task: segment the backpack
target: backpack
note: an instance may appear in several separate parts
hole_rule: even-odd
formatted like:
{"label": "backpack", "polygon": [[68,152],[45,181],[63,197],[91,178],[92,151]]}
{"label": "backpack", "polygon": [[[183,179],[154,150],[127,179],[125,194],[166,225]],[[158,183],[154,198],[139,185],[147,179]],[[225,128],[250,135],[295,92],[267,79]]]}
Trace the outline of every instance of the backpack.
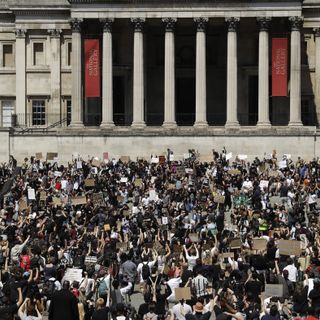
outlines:
{"label": "backpack", "polygon": [[46,280],[43,286],[42,293],[42,294],[46,296],[48,300],[51,300],[52,296],[56,289],[55,280]]}
{"label": "backpack", "polygon": [[21,259],[20,266],[24,271],[28,271],[30,268],[30,256],[26,255],[22,255],[20,261]]}
{"label": "backpack", "polygon": [[147,280],[150,276],[150,269],[148,265],[148,263],[143,263],[142,270],[142,276],[143,280]]}
{"label": "backpack", "polygon": [[108,289],[106,281],[105,282],[106,277],[103,278],[103,279],[99,281],[99,286],[98,290],[99,294],[99,297],[103,296],[107,294],[107,289]]}

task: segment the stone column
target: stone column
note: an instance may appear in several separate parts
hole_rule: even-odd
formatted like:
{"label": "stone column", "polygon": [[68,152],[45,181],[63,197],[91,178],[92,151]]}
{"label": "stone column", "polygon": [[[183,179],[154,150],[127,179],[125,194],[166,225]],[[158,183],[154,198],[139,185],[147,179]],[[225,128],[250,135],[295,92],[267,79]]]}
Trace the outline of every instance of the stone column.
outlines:
{"label": "stone column", "polygon": [[175,111],[175,45],[174,30],[177,19],[175,18],[164,18],[162,20],[165,25],[165,65],[164,69],[165,73],[164,86],[164,120],[163,127],[168,128],[176,128]]}
{"label": "stone column", "polygon": [[113,71],[112,48],[112,25],[115,19],[100,19],[103,24],[103,40],[102,77],[102,121],[100,127],[104,129],[110,129],[114,127],[113,116]]}
{"label": "stone column", "polygon": [[56,122],[60,120],[62,116],[61,107],[61,63],[60,46],[61,48],[60,41],[60,36],[62,31],[59,29],[48,30],[51,40],[51,105],[50,112],[53,116],[48,117],[49,122],[48,124]]}
{"label": "stone column", "polygon": [[320,28],[316,28],[315,30],[314,28],[315,38],[315,83],[316,87],[315,94],[315,99],[316,107],[317,111],[320,110]]}
{"label": "stone column", "polygon": [[144,64],[143,41],[143,27],[146,19],[136,18],[131,19],[134,27],[134,50],[133,83],[133,120],[132,127],[137,129],[141,129],[145,127],[144,116]]}
{"label": "stone column", "polygon": [[302,27],[303,21],[302,17],[296,16],[298,17],[288,17],[291,24],[291,38],[290,59],[291,63],[290,68],[290,117],[289,126],[295,127],[296,126],[302,126],[301,117],[301,36],[300,32]]}
{"label": "stone column", "polygon": [[83,114],[82,91],[82,83],[81,60],[81,24],[83,20],[75,18],[70,21],[72,32],[72,95],[71,118],[71,122],[69,127],[74,128],[83,128]]}
{"label": "stone column", "polygon": [[206,107],[206,53],[206,37],[205,28],[209,18],[195,18],[194,20],[197,26],[196,41],[196,111],[195,122],[194,127],[202,128],[208,126],[207,122]]}
{"label": "stone column", "polygon": [[237,90],[238,90],[237,83],[238,78],[237,53],[237,28],[240,18],[231,17],[226,19],[227,27],[228,28],[227,43],[227,117],[225,127],[230,128],[235,128],[239,127],[239,124],[237,114],[237,102],[238,97]]}
{"label": "stone column", "polygon": [[16,33],[16,48],[15,52],[16,56],[15,58],[16,62],[15,64],[16,68],[16,113],[18,116],[18,124],[23,126],[27,124],[27,120],[26,115],[27,117],[26,102],[26,40],[26,30],[21,29],[17,29],[15,33]]}
{"label": "stone column", "polygon": [[270,127],[269,110],[269,36],[268,32],[271,20],[271,18],[267,17],[258,17],[257,21],[259,25],[259,55],[258,78],[258,119],[257,126],[264,127]]}

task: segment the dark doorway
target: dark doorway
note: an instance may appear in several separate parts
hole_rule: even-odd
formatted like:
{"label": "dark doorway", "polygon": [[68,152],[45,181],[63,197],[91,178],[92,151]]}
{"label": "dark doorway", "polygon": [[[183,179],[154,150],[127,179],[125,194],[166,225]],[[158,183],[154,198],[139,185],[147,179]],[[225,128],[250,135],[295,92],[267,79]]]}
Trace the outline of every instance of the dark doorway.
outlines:
{"label": "dark doorway", "polygon": [[249,84],[248,97],[248,117],[246,122],[241,123],[241,124],[246,125],[256,125],[258,118],[258,76],[254,75],[255,76],[249,76],[249,80],[248,86]]}
{"label": "dark doorway", "polygon": [[177,107],[176,105],[177,114],[176,116],[178,125],[187,126],[193,125],[195,120],[195,77],[189,77],[185,78],[176,78],[176,101]]}
{"label": "dark doorway", "polygon": [[85,126],[99,126],[101,122],[101,98],[86,98],[85,101],[85,108],[84,112],[85,118],[84,122]]}
{"label": "dark doorway", "polygon": [[126,121],[125,112],[125,83],[124,76],[114,76],[113,79],[113,99],[114,117],[114,121],[115,125],[119,125],[122,126],[127,125]]}

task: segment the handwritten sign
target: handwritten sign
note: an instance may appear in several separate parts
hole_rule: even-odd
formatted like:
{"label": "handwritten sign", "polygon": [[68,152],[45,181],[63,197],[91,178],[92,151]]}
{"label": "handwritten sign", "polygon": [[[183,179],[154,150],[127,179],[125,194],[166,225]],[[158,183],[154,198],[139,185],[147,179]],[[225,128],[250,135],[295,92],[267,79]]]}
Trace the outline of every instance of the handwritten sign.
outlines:
{"label": "handwritten sign", "polygon": [[228,169],[228,174],[233,175],[237,175],[241,174],[241,171],[237,169],[230,169],[229,171]]}
{"label": "handwritten sign", "polygon": [[101,163],[99,160],[95,159],[93,159],[91,165],[92,163],[92,166],[96,167],[100,167]]}
{"label": "handwritten sign", "polygon": [[218,194],[214,196],[214,201],[215,203],[224,204],[225,200],[225,196]]}
{"label": "handwritten sign", "polygon": [[35,200],[36,199],[35,194],[35,190],[33,188],[29,188],[28,191],[28,199],[31,200]]}
{"label": "handwritten sign", "polygon": [[283,295],[283,284],[266,284],[265,287],[265,296],[270,297],[282,297]]}
{"label": "handwritten sign", "polygon": [[266,249],[267,241],[264,239],[260,239],[257,238],[253,239],[253,250],[264,250]]}
{"label": "handwritten sign", "polygon": [[71,268],[67,268],[67,269],[63,278],[62,283],[65,281],[69,281],[71,284],[75,281],[76,281],[80,283],[82,279],[82,274],[83,270],[81,269]]}
{"label": "handwritten sign", "polygon": [[230,248],[232,249],[241,248],[242,243],[240,238],[237,238],[233,239],[230,243]]}
{"label": "handwritten sign", "polygon": [[142,187],[143,184],[142,179],[136,179],[134,182],[135,187]]}
{"label": "handwritten sign", "polygon": [[87,179],[83,182],[85,182],[85,187],[94,187],[95,185],[95,180],[91,178],[92,179]]}
{"label": "handwritten sign", "polygon": [[86,197],[84,196],[78,196],[80,197],[75,197],[71,199],[72,205],[76,206],[79,205],[86,204],[87,202]]}
{"label": "handwritten sign", "polygon": [[86,256],[85,259],[85,264],[88,265],[92,265],[97,263],[97,257],[95,256]]}
{"label": "handwritten sign", "polygon": [[301,254],[301,250],[300,241],[292,240],[279,240],[279,245],[278,243],[279,250],[279,254],[282,255],[291,255],[298,256]]}
{"label": "handwritten sign", "polygon": [[175,288],[175,296],[176,300],[190,300],[191,298],[191,291],[190,287],[184,287],[180,288]]}
{"label": "handwritten sign", "polygon": [[48,152],[50,153],[47,153],[46,159],[49,160],[54,160],[58,157],[58,153]]}
{"label": "handwritten sign", "polygon": [[94,205],[100,207],[105,207],[106,205],[105,200],[104,202],[103,194],[101,193],[94,193],[92,196],[92,200]]}

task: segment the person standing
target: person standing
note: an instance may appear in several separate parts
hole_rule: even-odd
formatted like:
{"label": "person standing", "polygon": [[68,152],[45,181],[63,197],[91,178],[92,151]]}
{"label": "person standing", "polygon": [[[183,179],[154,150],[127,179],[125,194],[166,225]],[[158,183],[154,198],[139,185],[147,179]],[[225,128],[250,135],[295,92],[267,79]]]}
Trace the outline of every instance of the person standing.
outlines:
{"label": "person standing", "polygon": [[70,287],[69,281],[64,281],[62,290],[57,291],[53,294],[49,309],[49,320],[59,320],[63,319],[74,320],[79,320],[79,313],[78,309],[77,300],[74,294],[69,291]]}

